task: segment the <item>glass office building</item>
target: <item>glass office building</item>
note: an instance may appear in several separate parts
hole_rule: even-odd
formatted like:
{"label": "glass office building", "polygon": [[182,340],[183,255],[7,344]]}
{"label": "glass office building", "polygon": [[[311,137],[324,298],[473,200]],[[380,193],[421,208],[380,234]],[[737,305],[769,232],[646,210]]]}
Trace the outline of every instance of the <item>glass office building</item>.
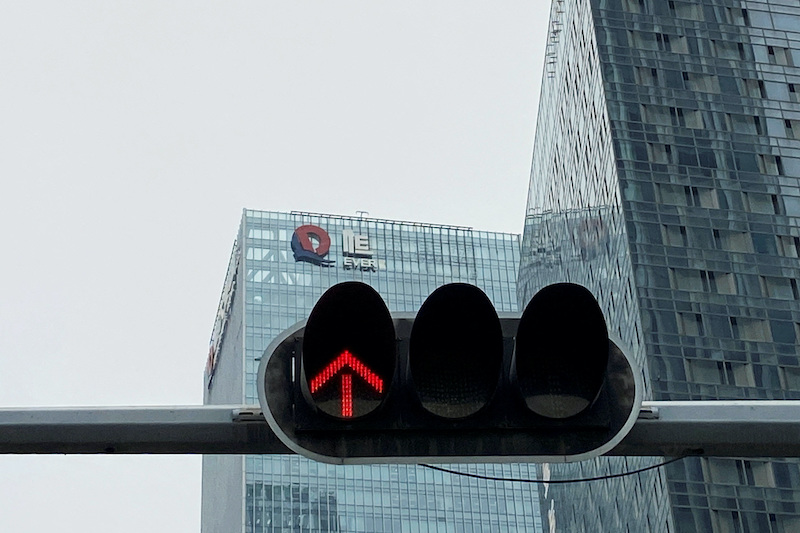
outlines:
{"label": "glass office building", "polygon": [[[520,302],[525,303],[539,286],[564,279],[586,284],[599,296],[610,327],[617,332],[643,367],[649,398],[660,400],[745,399],[800,399],[800,143],[800,4],[795,0],[553,0],[519,279]],[[797,461],[688,458],[662,469],[602,483],[549,487],[541,492],[551,531],[777,533],[800,531],[800,472]],[[649,459],[603,459],[554,469],[553,477],[628,471]]]}
{"label": "glass office building", "polygon": [[[206,368],[205,404],[258,404],[256,374],[260,358],[272,339],[286,328],[307,317],[316,301],[329,286],[347,280],[360,280],[376,288],[392,311],[415,311],[435,288],[449,282],[468,282],[483,289],[500,312],[517,310],[516,280],[519,261],[519,236],[478,231],[468,228],[316,214],[246,211],[243,216],[228,268]],[[438,472],[415,465],[375,465],[337,466],[319,463],[297,456],[204,456],[203,467],[202,531],[206,533],[312,532],[516,532],[541,531],[537,487],[527,484],[486,481]],[[509,464],[505,465],[460,465],[453,467],[466,472],[517,478],[535,478],[535,465]]]}

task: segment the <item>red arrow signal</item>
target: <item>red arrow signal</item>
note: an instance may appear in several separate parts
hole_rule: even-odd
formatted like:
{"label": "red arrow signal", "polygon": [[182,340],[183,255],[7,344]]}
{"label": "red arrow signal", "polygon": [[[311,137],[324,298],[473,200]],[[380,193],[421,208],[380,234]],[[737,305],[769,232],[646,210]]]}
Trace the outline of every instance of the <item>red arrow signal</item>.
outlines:
{"label": "red arrow signal", "polygon": [[312,394],[319,390],[335,376],[341,372],[342,376],[341,385],[341,417],[350,419],[353,415],[352,373],[345,371],[346,367],[358,375],[373,389],[378,393],[382,393],[384,389],[383,380],[349,351],[345,350],[314,377],[310,380],[309,387]]}

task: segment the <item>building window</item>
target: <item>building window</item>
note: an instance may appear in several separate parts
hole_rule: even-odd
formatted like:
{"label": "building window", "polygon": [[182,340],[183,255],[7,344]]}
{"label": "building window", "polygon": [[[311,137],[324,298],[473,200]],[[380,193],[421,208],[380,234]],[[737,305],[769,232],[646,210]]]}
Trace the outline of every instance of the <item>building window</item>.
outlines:
{"label": "building window", "polygon": [[689,378],[693,383],[715,385],[731,385],[739,387],[755,387],[755,380],[751,363],[740,363],[725,361],[719,361],[703,359],[686,359]]}
{"label": "building window", "polygon": [[787,138],[793,139],[800,138],[800,121],[795,120],[785,119],[784,124]]}
{"label": "building window", "polygon": [[759,135],[763,133],[762,121],[758,116],[727,114],[726,119],[728,123],[728,129],[737,133],[755,135]]}
{"label": "building window", "polygon": [[795,258],[800,257],[800,238],[791,236],[781,235],[777,236],[778,242],[778,253],[783,256]]}
{"label": "building window", "polygon": [[754,98],[765,98],[766,94],[764,82],[762,80],[754,79],[741,79],[740,90],[741,94],[747,96]]}
{"label": "building window", "polygon": [[788,86],[789,97],[791,101],[796,102],[800,102],[800,91],[797,90],[797,85],[795,84],[789,83]]}
{"label": "building window", "polygon": [[717,192],[715,189],[700,187],[687,187],[685,189],[688,204],[699,207],[715,209],[719,207]]}
{"label": "building window", "polygon": [[662,183],[656,183],[656,189],[658,193],[658,198],[660,202],[665,204],[685,206],[688,205],[686,191],[687,187],[679,185]]}
{"label": "building window", "polygon": [[713,234],[717,249],[734,252],[752,253],[753,249],[752,239],[748,232],[742,232],[726,230],[720,230],[714,229]]}
{"label": "building window", "polygon": [[730,41],[716,40],[711,40],[711,47],[713,55],[722,59],[735,60],[744,59],[744,50],[743,45],[744,44]]}
{"label": "building window", "polygon": [[659,83],[658,71],[654,68],[640,67],[635,67],[635,78],[637,83],[641,85],[653,86],[657,86]]}
{"label": "building window", "polygon": [[641,13],[645,12],[645,5],[644,0],[623,0],[622,5],[623,10],[634,13]]}
{"label": "building window", "polygon": [[672,36],[671,39],[668,35],[664,34],[663,35],[665,50],[680,54],[686,54],[689,52],[688,47],[688,41],[687,37],[683,36]]}
{"label": "building window", "polygon": [[662,225],[662,238],[665,245],[669,246],[686,247],[688,244],[686,227],[682,226]]}
{"label": "building window", "polygon": [[791,51],[787,48],[776,46],[767,46],[767,53],[770,64],[786,66],[792,66],[792,60]]}
{"label": "building window", "polygon": [[686,363],[688,367],[688,375],[689,379],[692,383],[707,384],[725,384],[723,368],[723,363],[719,361],[700,359],[687,359]]}
{"label": "building window", "polygon": [[734,144],[734,161],[736,170],[743,172],[758,172],[759,169],[756,154],[741,150]]}
{"label": "building window", "polygon": [[748,193],[743,193],[744,206],[746,210],[753,213],[768,214],[775,214],[779,212],[779,206],[778,197],[775,195],[759,193]]}
{"label": "building window", "polygon": [[670,0],[668,4],[669,8],[674,14],[678,18],[690,20],[700,21],[704,20],[702,6],[694,2],[678,1]]}
{"label": "building window", "polygon": [[683,72],[683,79],[687,88],[694,91],[718,94],[720,93],[720,86],[719,77],[714,74]]}
{"label": "building window", "polygon": [[767,342],[772,340],[767,320],[744,317],[730,317],[731,328],[735,338],[742,340],[753,341],[762,341]]}
{"label": "building window", "polygon": [[782,161],[780,156],[769,155],[765,154],[760,154],[758,157],[758,161],[759,171],[764,174],[777,175],[783,175],[784,171]]}
{"label": "building window", "polygon": [[702,113],[698,110],[694,109],[676,108],[670,108],[670,112],[672,119],[672,124],[675,125],[695,129],[699,129],[703,128]]}
{"label": "building window", "polygon": [[740,363],[726,362],[725,364],[727,368],[728,383],[740,387],[751,387],[755,386],[755,382],[752,365],[748,363]]}
{"label": "building window", "polygon": [[783,366],[779,368],[779,379],[782,388],[786,390],[800,391],[800,368],[796,367],[787,367]]}
{"label": "building window", "polygon": [[655,105],[642,105],[641,108],[642,121],[648,124],[653,124],[670,126],[675,124],[675,108]]}
{"label": "building window", "polygon": [[[733,459],[715,458],[709,458],[705,460],[705,465],[708,476],[714,483],[723,484],[745,485],[765,487],[776,487],[775,479],[771,463],[766,461]],[[739,531],[739,528],[731,530],[722,529],[721,531]],[[736,515],[735,510],[731,515]]]}
{"label": "building window", "polygon": [[682,269],[674,269],[670,268],[670,281],[673,288],[680,290],[699,292],[706,290],[708,281],[706,273],[698,270]]}
{"label": "building window", "polygon": [[771,298],[787,300],[793,300],[798,298],[798,294],[797,281],[792,278],[773,277],[761,276],[762,291],[767,297]]}
{"label": "building window", "polygon": [[673,152],[671,146],[667,144],[653,143],[648,143],[647,147],[648,151],[648,159],[652,162],[662,164],[669,164],[674,162],[672,156]]}
{"label": "building window", "polygon": [[778,343],[796,346],[798,337],[800,336],[800,332],[796,331],[800,327],[797,323],[793,323],[789,321],[771,320],[770,323],[773,342]]}
{"label": "building window", "polygon": [[743,8],[727,8],[728,16],[728,21],[732,24],[739,26],[749,26],[750,24],[749,16],[747,10]]}
{"label": "building window", "polygon": [[733,295],[738,293],[737,292],[736,278],[734,273],[729,273],[709,272],[709,281],[711,290],[713,290],[721,294]]}
{"label": "building window", "polygon": [[705,331],[703,325],[702,315],[695,313],[686,313],[678,312],[678,330],[679,334],[689,336],[701,336],[705,335]]}

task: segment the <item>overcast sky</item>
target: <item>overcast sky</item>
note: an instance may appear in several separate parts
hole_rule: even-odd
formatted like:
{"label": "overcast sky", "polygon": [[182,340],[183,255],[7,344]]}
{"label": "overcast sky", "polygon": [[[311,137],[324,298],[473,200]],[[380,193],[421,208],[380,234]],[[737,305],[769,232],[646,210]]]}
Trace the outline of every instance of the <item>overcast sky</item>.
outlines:
{"label": "overcast sky", "polygon": [[[522,232],[549,7],[548,0],[509,1],[297,2],[34,1],[0,4],[0,310],[0,407],[200,404],[208,342],[228,260],[242,208],[351,214],[363,209],[373,217],[471,226],[479,229]],[[0,532],[199,532],[200,519],[200,456],[0,456]]]}

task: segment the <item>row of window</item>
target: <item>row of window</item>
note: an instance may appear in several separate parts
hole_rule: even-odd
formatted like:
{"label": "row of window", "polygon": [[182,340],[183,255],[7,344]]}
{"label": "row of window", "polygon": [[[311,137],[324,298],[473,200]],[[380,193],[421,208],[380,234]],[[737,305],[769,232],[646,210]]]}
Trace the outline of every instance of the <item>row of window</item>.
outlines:
{"label": "row of window", "polygon": [[[656,194],[655,199],[658,203],[669,205],[699,207],[710,209],[727,209],[741,210],[753,213],[772,215],[785,213],[785,202],[792,208],[794,204],[791,200],[786,202],[787,193],[782,195],[759,192],[738,191],[729,189],[725,190],[699,186],[692,186],[669,183],[655,183],[654,187]],[[798,192],[797,197],[800,198],[800,188],[796,191],[786,186],[786,191]]]}
{"label": "row of window", "polygon": [[[718,272],[709,270],[670,268],[669,273],[671,287],[678,290],[697,292],[709,292],[732,295],[741,293],[753,296],[756,291],[752,286],[743,287],[744,282],[750,282],[752,278],[746,280],[732,272]],[[793,277],[758,276],[760,295],[767,298],[785,300],[799,300],[798,280]]]}
{"label": "row of window", "polygon": [[[517,484],[491,484],[479,479],[450,474],[414,465],[351,465],[343,466],[314,462],[298,456],[281,457],[257,455],[246,456],[246,467],[249,472],[257,471],[287,476],[318,476],[334,480],[353,481],[360,485],[370,486],[370,482],[380,486],[383,482],[419,482],[421,488],[435,485],[460,486],[480,487],[485,490],[491,487],[492,492],[514,494],[519,497],[527,491]],[[503,463],[501,464],[483,464],[449,465],[454,469],[471,474],[501,477],[536,477],[536,465],[525,463]]]}
{"label": "row of window", "polygon": [[[376,253],[376,258],[389,261],[406,257],[410,260],[446,262],[450,263],[471,262],[478,260],[506,261],[514,263],[519,259],[518,250],[509,248],[471,246],[467,248],[455,245],[451,246],[445,243],[417,247],[416,243],[408,243],[401,252],[396,250],[389,253]],[[294,261],[289,246],[283,245],[275,246],[268,242],[262,242],[257,245],[247,247],[246,258],[250,260],[269,261]]]}
{"label": "row of window", "polygon": [[504,519],[485,520],[482,524],[480,515],[465,521],[458,519],[446,520],[435,517],[384,518],[369,516],[360,516],[308,513],[290,509],[276,509],[266,513],[263,509],[248,508],[246,514],[245,533],[280,533],[288,531],[299,531],[311,533],[324,532],[385,533],[483,533],[490,531],[502,531],[506,533],[529,532],[534,525],[532,520],[523,518],[509,523]]}
{"label": "row of window", "polygon": [[656,31],[626,30],[607,28],[605,32],[606,40],[605,44],[627,48],[632,47],[638,51],[659,51],[680,54],[689,54],[693,57],[706,56],[726,60],[752,61],[766,63],[773,65],[791,67],[795,65],[795,60],[792,53],[792,48],[786,46],[774,45],[747,44],[730,40],[701,38],[692,36],[669,34]]}
{"label": "row of window", "polygon": [[274,493],[266,493],[253,496],[253,500],[265,508],[281,508],[286,503],[294,503],[306,508],[327,507],[331,505],[348,506],[348,512],[380,513],[382,507],[394,507],[397,515],[415,514],[415,512],[438,511],[454,516],[478,512],[487,517],[494,515],[523,515],[532,511],[533,503],[530,499],[526,500],[486,495],[477,496],[466,493],[458,494],[448,492],[432,493],[417,493],[413,488],[397,491],[365,490],[353,487],[344,490],[338,491],[338,496],[332,500],[330,496],[317,500],[308,496],[308,490],[299,494],[299,498],[290,498],[288,494]]}
{"label": "row of window", "polygon": [[[676,205],[682,205],[729,210],[724,216],[734,218],[752,203],[741,199],[741,193],[761,193],[778,196],[784,198],[800,197],[800,182],[793,178],[766,179],[762,174],[744,173],[719,169],[696,169],[682,166],[619,161],[620,169],[630,169],[621,185],[624,199],[648,202],[655,205],[650,206],[642,205],[641,209],[647,211],[656,211],[658,206],[666,202]],[[765,170],[772,171],[771,163],[775,163],[775,172],[784,169],[783,159],[778,156],[773,159],[764,158]],[[687,201],[680,201],[682,195]],[[716,213],[707,213],[713,217]],[[774,203],[770,196],[769,203]]]}
{"label": "row of window", "polygon": [[769,320],[760,318],[741,316],[728,316],[677,311],[671,317],[669,312],[661,312],[655,311],[647,314],[650,323],[646,329],[654,332],[694,337],[712,337],[718,339],[732,339],[755,342],[767,342],[794,345],[800,337],[800,323],[784,320]]}
{"label": "row of window", "polygon": [[[738,387],[760,387],[775,388],[777,384],[773,383],[764,384],[763,375],[756,376],[757,373],[762,374],[764,369],[750,363],[745,363],[726,361],[719,361],[700,359],[684,359],[684,364],[686,368],[687,379],[691,382],[712,385],[732,385]],[[777,367],[776,371],[779,377],[780,388],[784,390],[800,391],[800,369],[793,367]]]}
{"label": "row of window", "polygon": [[648,61],[647,66],[613,62],[603,64],[603,71],[607,81],[656,88],[679,90],[687,90],[697,93],[717,94],[779,101],[800,102],[800,76],[796,82],[783,75],[765,72],[760,74],[766,79],[759,79],[751,69],[743,68],[724,67],[711,63],[680,63],[659,58],[659,61]]}
{"label": "row of window", "polygon": [[[779,5],[772,5],[773,12],[769,13],[771,5],[766,2],[749,4],[754,9],[749,9],[737,6],[727,6],[718,2],[706,3],[698,1],[678,0],[669,0],[665,2],[661,0],[600,0],[599,4],[602,9],[610,10],[612,15],[616,11],[623,11],[635,14],[647,14],[664,15],[687,21],[719,23],[740,27],[748,27],[794,31],[798,31],[800,27],[800,16],[785,8],[782,11]],[[755,9],[759,7],[764,9]]]}
{"label": "row of window", "polygon": [[800,530],[800,517],[754,512],[676,507],[674,513],[676,529],[676,533],[694,533],[698,531],[711,531],[723,533],[748,533],[752,532],[765,533],[794,533]]}
{"label": "row of window", "polygon": [[[739,388],[757,388],[776,393],[776,397],[782,396],[783,391],[800,392],[800,368],[795,366],[764,364],[745,360],[741,361],[691,358],[685,357],[671,357],[661,356],[654,360],[653,377],[658,383],[679,384],[723,385]],[[753,359],[766,359],[760,355],[754,355]],[[726,356],[733,355],[727,352]]]}
{"label": "row of window", "polygon": [[800,120],[770,118],[766,118],[755,115],[743,115],[727,113],[719,113],[705,112],[699,109],[694,109],[679,107],[648,104],[641,104],[641,120],[649,125],[675,126],[693,129],[707,129],[711,128],[722,131],[753,135],[768,135],[772,137],[784,137],[788,139],[797,139],[800,135]]}
{"label": "row of window", "polygon": [[[450,256],[437,254],[415,253],[395,253],[385,259],[377,257],[376,270],[388,270],[394,272],[420,273],[420,268],[435,269],[436,264],[456,268],[469,268],[474,271],[476,265],[491,268],[495,271],[503,271],[515,273],[517,256],[513,253],[511,260],[507,261],[502,251],[493,250],[489,253],[476,249],[472,255]],[[246,256],[249,261],[259,261],[295,265],[299,269],[307,266],[302,263],[297,263],[287,250],[279,250],[254,246],[248,246]],[[327,272],[323,267],[316,273],[321,274]],[[427,268],[419,266],[423,264],[428,264]],[[247,271],[252,273],[252,269]],[[289,280],[284,280],[289,284]]]}
{"label": "row of window", "polygon": [[[796,492],[779,489],[791,489],[800,485],[800,473],[797,462],[791,459],[785,460],[775,459],[768,461],[757,459],[688,458],[677,464],[670,465],[669,472],[670,476],[681,481],[670,481],[670,490],[673,495],[710,496],[729,498],[735,496],[740,488],[759,487],[778,490],[761,491],[756,498],[762,499],[765,494],[770,494],[773,501],[762,502],[761,509],[768,509],[772,512],[797,514],[800,510]],[[747,502],[744,506],[751,506],[753,502]],[[737,507],[724,506],[731,510]],[[713,479],[714,483],[706,483]]]}
{"label": "row of window", "polygon": [[[787,162],[780,155],[757,153],[755,145],[751,145],[745,151],[733,150],[730,145],[716,148],[706,148],[699,146],[697,140],[690,137],[674,136],[672,130],[666,130],[657,137],[660,142],[650,141],[646,143],[634,142],[620,143],[623,158],[669,165],[667,164],[714,169],[726,169],[772,175],[786,175]],[[787,158],[791,169],[788,175],[793,175],[799,163],[795,158]]]}
{"label": "row of window", "polygon": [[[382,243],[386,242],[388,247],[395,243],[412,246],[416,243],[437,244],[442,243],[445,247],[449,242],[458,243],[462,246],[468,245],[505,247],[507,242],[517,240],[519,236],[511,234],[471,231],[467,233],[459,232],[446,233],[429,231],[430,227],[417,228],[388,231],[388,239],[380,229],[371,228],[373,235],[369,235],[378,242]],[[255,227],[248,227],[247,237],[251,239],[274,240],[289,242],[295,230],[288,228]],[[333,228],[331,232],[350,228]],[[369,234],[369,230],[359,229],[353,231],[363,231]]]}
{"label": "row of window", "polygon": [[628,232],[633,240],[638,243],[674,247],[685,250],[689,247],[710,250],[748,254],[765,254],[761,259],[777,256],[796,258],[800,253],[800,245],[798,237],[740,230],[713,229],[705,227],[639,222],[634,222],[628,226]]}
{"label": "row of window", "polygon": [[668,143],[632,141],[618,141],[621,158],[636,161],[649,162],[660,165],[679,165],[683,167],[699,167],[707,169],[724,169],[775,176],[787,175],[791,176],[800,175],[800,161],[796,158],[787,158],[771,154],[755,153],[756,146],[750,145],[739,150],[731,149],[722,150],[701,147],[687,138],[681,142]]}

